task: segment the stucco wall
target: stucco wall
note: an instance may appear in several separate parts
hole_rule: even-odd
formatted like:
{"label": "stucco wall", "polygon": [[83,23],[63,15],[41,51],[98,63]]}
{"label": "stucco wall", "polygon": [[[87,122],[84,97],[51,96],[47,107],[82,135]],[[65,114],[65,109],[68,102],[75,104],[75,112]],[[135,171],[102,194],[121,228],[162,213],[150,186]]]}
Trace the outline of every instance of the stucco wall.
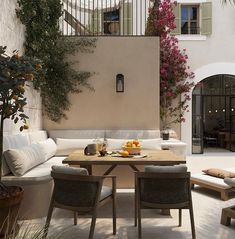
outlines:
{"label": "stucco wall", "polygon": [[[74,67],[83,70],[87,70],[96,73],[90,80],[91,85],[95,88],[95,93],[87,90],[80,94],[74,94],[70,96],[72,105],[69,111],[67,112],[68,120],[62,120],[59,124],[51,122],[47,119],[43,120],[45,129],[159,129],[159,45],[158,38],[154,37],[99,37],[96,48],[93,54],[77,54],[70,59],[74,61],[80,60]],[[116,74],[121,73],[125,76],[125,93],[116,93]]]}
{"label": "stucco wall", "polygon": [[[23,45],[24,41],[25,29],[24,27],[16,16],[15,11],[17,4],[17,0],[1,0],[0,29],[0,45],[7,46],[7,52],[10,56],[13,50],[19,50],[19,53],[22,54],[24,50]],[[40,97],[38,93],[32,89],[32,86],[28,86],[26,90],[27,101],[28,103],[25,108],[25,113],[30,117],[29,122],[30,130],[41,129],[42,124],[41,107],[41,101]],[[4,131],[8,133],[14,133],[19,132],[19,125],[22,124],[14,125],[11,121],[5,121]]]}
{"label": "stucco wall", "polygon": [[[180,39],[179,43],[181,48],[186,48],[189,59],[189,64],[191,68],[195,73],[195,83],[199,82],[204,79],[210,76],[218,74],[233,74],[234,72],[235,54],[234,54],[235,29],[234,25],[235,19],[235,5],[232,4],[222,5],[220,0],[212,0],[212,35],[208,36],[191,37],[188,39],[184,36],[184,40]],[[182,140],[188,144],[188,154],[192,153],[191,152],[192,138],[192,110],[191,112],[192,105],[190,101],[189,108],[189,112],[185,114],[186,123],[182,123],[181,128],[181,136]],[[187,0],[179,0],[182,2]],[[194,2],[202,2],[203,0],[199,1]],[[190,0],[187,2],[191,2]]]}

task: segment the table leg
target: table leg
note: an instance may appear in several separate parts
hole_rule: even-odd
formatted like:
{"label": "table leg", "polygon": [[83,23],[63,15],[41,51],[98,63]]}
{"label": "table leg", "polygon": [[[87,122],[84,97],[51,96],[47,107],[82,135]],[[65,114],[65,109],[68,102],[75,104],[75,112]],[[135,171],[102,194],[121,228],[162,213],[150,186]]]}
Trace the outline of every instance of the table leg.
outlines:
{"label": "table leg", "polygon": [[134,171],[139,172],[139,169],[134,165],[129,165],[133,170]]}
{"label": "table leg", "polygon": [[115,169],[117,165],[112,165],[111,167],[107,169],[103,175],[106,176],[104,175],[108,175],[113,171],[114,167]]}

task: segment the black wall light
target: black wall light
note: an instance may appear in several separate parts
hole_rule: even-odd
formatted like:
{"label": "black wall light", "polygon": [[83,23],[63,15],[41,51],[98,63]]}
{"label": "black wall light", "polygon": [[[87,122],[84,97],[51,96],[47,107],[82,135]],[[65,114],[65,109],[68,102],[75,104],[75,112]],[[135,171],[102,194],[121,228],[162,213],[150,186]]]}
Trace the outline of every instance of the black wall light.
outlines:
{"label": "black wall light", "polygon": [[124,75],[122,74],[117,74],[116,77],[116,92],[121,93],[119,92],[124,92]]}

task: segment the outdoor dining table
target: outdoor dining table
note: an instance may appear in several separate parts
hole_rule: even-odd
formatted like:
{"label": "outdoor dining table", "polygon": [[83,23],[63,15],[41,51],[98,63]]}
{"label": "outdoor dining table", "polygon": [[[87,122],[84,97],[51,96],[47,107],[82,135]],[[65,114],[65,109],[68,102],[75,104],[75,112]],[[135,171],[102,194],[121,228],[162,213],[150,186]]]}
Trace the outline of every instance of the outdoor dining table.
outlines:
{"label": "outdoor dining table", "polygon": [[139,171],[136,165],[155,165],[170,166],[180,164],[185,164],[186,160],[181,156],[175,154],[169,150],[142,150],[140,154],[146,156],[142,158],[130,157],[115,157],[111,155],[99,156],[99,154],[86,156],[82,150],[77,150],[72,153],[66,158],[63,160],[63,164],[68,164],[71,166],[79,166],[87,169],[90,175],[92,175],[92,167],[95,165],[108,165],[110,166],[103,175],[107,175],[111,173],[113,169],[120,165],[127,165],[133,169],[133,171]]}

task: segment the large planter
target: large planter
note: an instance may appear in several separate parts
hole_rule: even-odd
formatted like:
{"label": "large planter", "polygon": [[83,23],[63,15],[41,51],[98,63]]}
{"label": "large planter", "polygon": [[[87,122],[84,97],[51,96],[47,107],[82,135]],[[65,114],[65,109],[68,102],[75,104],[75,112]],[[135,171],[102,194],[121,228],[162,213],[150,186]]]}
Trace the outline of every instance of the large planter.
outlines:
{"label": "large planter", "polygon": [[23,189],[19,187],[13,186],[9,186],[11,187],[7,187],[10,193],[5,193],[7,192],[0,188],[0,239],[3,238],[9,238],[6,236],[16,233],[18,225],[17,224],[18,215],[20,204],[22,200],[23,196]]}

